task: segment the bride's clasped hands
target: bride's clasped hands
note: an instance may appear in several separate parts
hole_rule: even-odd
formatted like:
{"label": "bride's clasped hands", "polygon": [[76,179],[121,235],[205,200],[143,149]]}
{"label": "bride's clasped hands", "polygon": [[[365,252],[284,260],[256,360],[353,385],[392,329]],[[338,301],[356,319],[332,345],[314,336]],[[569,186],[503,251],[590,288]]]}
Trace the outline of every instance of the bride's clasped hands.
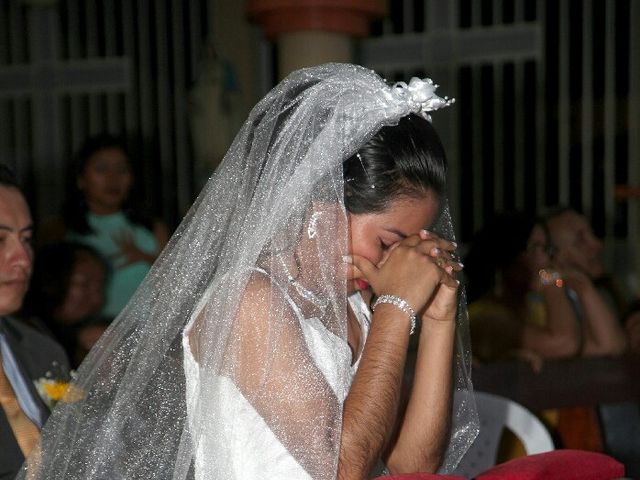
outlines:
{"label": "bride's clasped hands", "polygon": [[421,231],[391,245],[379,263],[375,265],[365,257],[353,254],[351,259],[354,267],[360,271],[376,295],[393,295],[405,300],[423,320],[454,321],[457,305],[457,293],[460,283],[455,274],[464,268],[455,255],[456,244],[440,237],[435,233],[425,230]]}

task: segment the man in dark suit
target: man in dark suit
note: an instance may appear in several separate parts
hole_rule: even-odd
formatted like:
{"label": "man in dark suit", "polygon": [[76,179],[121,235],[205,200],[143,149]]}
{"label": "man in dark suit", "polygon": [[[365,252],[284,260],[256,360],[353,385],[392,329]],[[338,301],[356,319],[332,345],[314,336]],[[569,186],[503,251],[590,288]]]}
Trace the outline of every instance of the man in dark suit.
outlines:
{"label": "man in dark suit", "polygon": [[64,351],[54,340],[17,319],[10,317],[21,308],[32,270],[33,256],[31,241],[33,227],[28,205],[11,171],[5,165],[0,165],[0,480],[13,479],[27,456],[38,440],[40,431],[49,414],[48,400],[52,400],[43,389],[39,394],[35,383],[45,381],[54,382],[68,374],[68,364]]}

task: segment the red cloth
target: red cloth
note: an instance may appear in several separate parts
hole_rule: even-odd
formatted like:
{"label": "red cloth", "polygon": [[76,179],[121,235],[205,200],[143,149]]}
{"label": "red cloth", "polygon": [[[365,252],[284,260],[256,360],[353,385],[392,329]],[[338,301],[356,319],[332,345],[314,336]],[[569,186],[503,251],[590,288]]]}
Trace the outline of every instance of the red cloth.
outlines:
{"label": "red cloth", "polygon": [[610,480],[619,478],[624,476],[624,467],[621,463],[610,457],[600,453],[577,450],[562,449],[544,453],[522,457],[500,464],[477,476],[476,480],[560,480]]}
{"label": "red cloth", "polygon": [[[577,450],[563,449],[540,454],[522,457],[500,464],[477,476],[474,480],[612,480],[624,477],[624,466],[613,458],[600,453]],[[424,473],[411,473],[378,477],[377,480],[465,480],[464,477],[453,475],[443,475]]]}
{"label": "red cloth", "polygon": [[390,476],[377,477],[376,480],[466,480],[463,476],[451,475],[424,473],[406,473],[408,474],[388,475]]}

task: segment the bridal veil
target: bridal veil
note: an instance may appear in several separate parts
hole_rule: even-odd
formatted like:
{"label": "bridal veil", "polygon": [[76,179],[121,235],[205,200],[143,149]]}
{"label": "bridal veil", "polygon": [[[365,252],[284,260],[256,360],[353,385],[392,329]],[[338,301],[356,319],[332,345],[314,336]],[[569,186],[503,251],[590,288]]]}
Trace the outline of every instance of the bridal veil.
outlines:
{"label": "bridal veil", "polygon": [[[293,72],[255,106],[228,152],[126,308],[82,364],[68,398],[58,404],[43,431],[40,446],[25,465],[22,478],[107,479],[185,479],[193,475],[194,456],[206,438],[218,438],[221,427],[234,429],[220,418],[225,392],[212,378],[224,378],[235,384],[288,452],[314,478],[336,478],[342,415],[341,407],[349,381],[350,359],[348,349],[337,349],[330,365],[321,365],[306,346],[309,341],[346,343],[347,292],[343,258],[348,252],[348,225],[344,202],[342,163],[384,126],[393,124],[410,113],[426,114],[444,100],[432,94],[435,88],[428,80],[391,86],[371,70],[348,64],[329,64]],[[451,471],[477,434],[477,421],[470,380],[470,353],[464,293],[458,307],[454,376],[455,399],[450,440],[442,470]],[[183,363],[183,331],[190,322],[189,341],[198,369],[191,373],[201,379],[187,385]],[[445,206],[436,225],[430,227],[446,238],[454,239],[450,217]],[[323,210],[314,225],[316,235],[302,253],[298,247],[300,236],[306,235],[311,214]],[[252,312],[237,312],[248,298],[261,309],[259,324],[246,321]],[[299,318],[309,319],[313,339],[301,328]],[[217,478],[231,478],[221,464]],[[246,456],[262,454],[248,448]]]}

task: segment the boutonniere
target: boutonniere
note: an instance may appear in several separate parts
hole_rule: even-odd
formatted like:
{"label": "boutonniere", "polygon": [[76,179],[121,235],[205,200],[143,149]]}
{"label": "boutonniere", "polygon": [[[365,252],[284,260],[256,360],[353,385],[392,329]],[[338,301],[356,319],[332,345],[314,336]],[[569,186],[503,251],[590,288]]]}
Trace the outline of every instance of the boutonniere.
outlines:
{"label": "boutonniere", "polygon": [[34,380],[35,387],[44,403],[45,403],[51,411],[59,401],[70,402],[75,402],[81,400],[84,396],[84,391],[72,383],[75,378],[75,371],[66,372],[62,370],[57,362],[53,362],[52,369],[46,372],[45,376]]}

